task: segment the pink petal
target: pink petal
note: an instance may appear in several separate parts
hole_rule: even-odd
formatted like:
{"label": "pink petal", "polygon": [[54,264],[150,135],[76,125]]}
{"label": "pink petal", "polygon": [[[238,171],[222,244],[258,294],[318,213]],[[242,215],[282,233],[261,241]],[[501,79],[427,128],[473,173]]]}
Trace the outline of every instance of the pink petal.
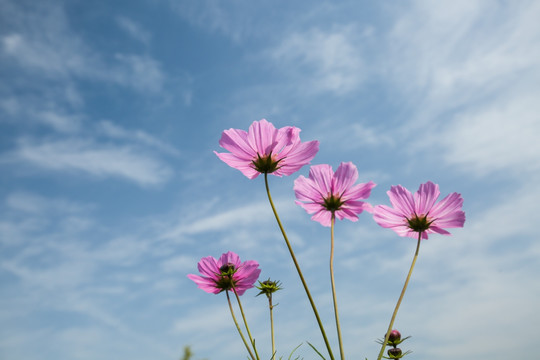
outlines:
{"label": "pink petal", "polygon": [[303,176],[301,176],[295,180],[293,188],[295,192],[296,198],[301,201],[306,201],[310,202],[323,203],[323,196],[320,191],[320,190],[312,179],[307,179]]}
{"label": "pink petal", "polygon": [[400,185],[390,187],[392,188],[387,193],[391,203],[393,207],[400,211],[403,216],[410,217],[416,211],[415,207],[414,198],[410,191]]}
{"label": "pink petal", "polygon": [[264,119],[253,122],[248,131],[247,139],[250,146],[257,153],[262,156],[269,154],[269,150],[275,145],[275,141],[278,130],[271,123]]}
{"label": "pink petal", "polygon": [[215,277],[216,273],[219,273],[219,267],[217,263],[216,259],[211,256],[210,256],[203,258],[199,261],[198,265],[198,269],[200,273],[208,277]]}
{"label": "pink petal", "polygon": [[358,172],[356,166],[351,162],[346,163],[342,162],[339,166],[335,173],[333,177],[333,183],[332,190],[333,194],[337,195],[341,195],[355,183],[358,177]]}
{"label": "pink petal", "polygon": [[326,210],[321,210],[310,218],[314,221],[320,222],[319,223],[324,226],[329,227],[331,226],[331,212]]}
{"label": "pink petal", "polygon": [[367,199],[370,195],[372,190],[376,185],[374,182],[370,181],[368,183],[364,183],[358,184],[351,188],[346,190],[341,197],[342,201],[347,201],[351,199]]}
{"label": "pink petal", "polygon": [[243,159],[250,160],[256,156],[256,151],[249,145],[247,137],[248,135],[245,131],[231,128],[231,129],[223,131],[222,136],[219,142],[220,146],[229,151],[236,156]]}
{"label": "pink petal", "polygon": [[231,153],[218,153],[214,151],[217,156],[228,165],[240,171],[247,177],[250,179],[256,178],[261,173],[254,169],[251,161],[247,161],[239,158],[235,155]]}
{"label": "pink petal", "polygon": [[414,197],[415,205],[415,213],[418,215],[427,215],[435,203],[440,194],[439,186],[429,181],[426,183],[420,185],[419,190],[415,193]]}
{"label": "pink petal", "polygon": [[332,185],[333,171],[331,166],[326,164],[320,165],[315,165],[310,168],[309,177],[314,183],[314,188],[318,189],[319,193],[324,197],[331,194],[332,189]]}

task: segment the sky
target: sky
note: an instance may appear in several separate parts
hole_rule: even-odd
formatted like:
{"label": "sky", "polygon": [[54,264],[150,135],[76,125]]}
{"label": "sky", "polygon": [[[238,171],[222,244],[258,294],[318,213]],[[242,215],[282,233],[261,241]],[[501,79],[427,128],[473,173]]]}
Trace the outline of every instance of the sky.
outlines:
{"label": "sky", "polygon": [[[191,346],[195,360],[246,359],[245,350],[230,315],[225,294],[205,294],[185,275],[196,273],[199,259],[233,250],[244,260],[257,260],[261,266],[261,279],[281,280],[284,289],[274,295],[277,354],[287,359],[291,351],[307,360],[318,358],[307,342],[324,352],[324,343],[268,203],[262,177],[250,180],[215,157],[223,129],[247,129],[252,122],[265,118],[277,127],[297,126],[303,141],[318,140],[321,148],[311,163],[337,165],[351,160],[359,169],[359,182],[375,181],[369,203],[390,204],[386,192],[399,183],[414,192],[426,180],[439,184],[442,196],[456,191],[464,196],[465,228],[451,229],[452,236],[434,235],[422,243],[414,272],[394,327],[410,337],[400,348],[413,351],[409,360],[529,359],[537,349],[540,254],[537,227],[540,205],[540,25],[539,1],[273,1],[147,0],[125,1],[0,0],[0,358],[25,360],[180,359],[184,346]],[[344,219],[336,224],[335,277],[345,352],[349,359],[375,358],[413,256],[416,242],[379,227],[366,212],[355,223]],[[330,232],[294,203],[293,180],[310,172],[307,165],[291,176],[269,178],[272,195],[322,318],[334,353],[338,353],[328,270]],[[252,288],[241,297],[244,309],[263,360],[271,356],[267,301]]]}

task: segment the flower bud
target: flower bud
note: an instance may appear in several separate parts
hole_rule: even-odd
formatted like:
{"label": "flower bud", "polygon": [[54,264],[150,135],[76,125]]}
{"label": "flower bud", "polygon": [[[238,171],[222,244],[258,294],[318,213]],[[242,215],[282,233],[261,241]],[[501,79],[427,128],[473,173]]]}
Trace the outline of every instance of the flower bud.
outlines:
{"label": "flower bud", "polygon": [[398,343],[401,339],[401,335],[399,331],[394,329],[390,333],[388,340],[391,344]]}
{"label": "flower bud", "polygon": [[269,279],[264,281],[263,282],[259,281],[259,286],[256,288],[260,290],[260,293],[256,295],[266,294],[268,298],[270,298],[272,293],[282,289],[281,287],[281,283],[278,281],[273,281]]}
{"label": "flower bud", "polygon": [[398,359],[402,357],[402,350],[399,348],[392,348],[388,350],[387,353],[391,359]]}

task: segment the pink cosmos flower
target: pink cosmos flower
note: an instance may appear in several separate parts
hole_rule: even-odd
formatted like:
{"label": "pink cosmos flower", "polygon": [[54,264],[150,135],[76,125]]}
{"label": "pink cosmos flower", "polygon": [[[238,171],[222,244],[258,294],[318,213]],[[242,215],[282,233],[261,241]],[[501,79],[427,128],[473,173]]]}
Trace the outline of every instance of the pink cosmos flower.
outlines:
{"label": "pink cosmos flower", "polygon": [[357,215],[370,205],[358,200],[368,198],[372,188],[376,186],[372,181],[365,183],[354,185],[358,177],[358,172],[356,166],[351,162],[346,163],[341,163],[336,172],[334,173],[331,166],[326,164],[311,166],[308,179],[302,176],[295,180],[294,185],[294,189],[297,200],[296,203],[305,209],[308,214],[314,214],[311,219],[320,223],[324,226],[330,226],[332,214],[340,220],[346,218],[352,221],[358,221]]}
{"label": "pink cosmos flower", "polygon": [[300,129],[295,127],[289,126],[277,129],[267,120],[254,121],[248,131],[237,129],[231,129],[223,131],[219,144],[231,153],[222,153],[214,152],[219,158],[230,166],[239,170],[250,179],[255,179],[261,172],[280,176],[292,174],[311,161],[318,151],[319,145],[318,141],[301,142],[299,137]]}
{"label": "pink cosmos flower", "polygon": [[252,260],[241,262],[239,256],[233,252],[229,252],[222,254],[218,260],[211,256],[206,257],[201,259],[198,264],[198,269],[202,276],[191,274],[186,276],[195,282],[199,288],[209,293],[217,294],[223,291],[234,289],[240,296],[248,289],[253,287],[258,278],[261,271],[258,267],[258,262]]}
{"label": "pink cosmos flower", "polygon": [[410,191],[400,185],[394,186],[387,193],[393,208],[385,205],[378,205],[372,210],[374,219],[380,226],[394,230],[398,235],[417,238],[420,231],[423,239],[427,239],[429,233],[437,233],[447,235],[451,234],[442,228],[452,228],[463,227],[465,220],[465,214],[462,210],[463,200],[460,194],[456,193],[450,194],[437,203],[440,193],[438,185],[430,182],[421,185],[416,193],[413,196]]}

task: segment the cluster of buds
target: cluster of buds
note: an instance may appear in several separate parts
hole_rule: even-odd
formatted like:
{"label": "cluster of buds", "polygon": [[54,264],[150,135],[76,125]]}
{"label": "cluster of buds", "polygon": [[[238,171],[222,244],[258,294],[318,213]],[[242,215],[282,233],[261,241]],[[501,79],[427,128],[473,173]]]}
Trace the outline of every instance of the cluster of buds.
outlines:
{"label": "cluster of buds", "polygon": [[402,339],[399,331],[394,329],[390,333],[388,339],[387,345],[392,347],[387,351],[388,357],[382,356],[387,359],[399,359],[412,352],[411,351],[407,351],[403,353],[401,349],[397,346],[411,336],[406,337]]}

